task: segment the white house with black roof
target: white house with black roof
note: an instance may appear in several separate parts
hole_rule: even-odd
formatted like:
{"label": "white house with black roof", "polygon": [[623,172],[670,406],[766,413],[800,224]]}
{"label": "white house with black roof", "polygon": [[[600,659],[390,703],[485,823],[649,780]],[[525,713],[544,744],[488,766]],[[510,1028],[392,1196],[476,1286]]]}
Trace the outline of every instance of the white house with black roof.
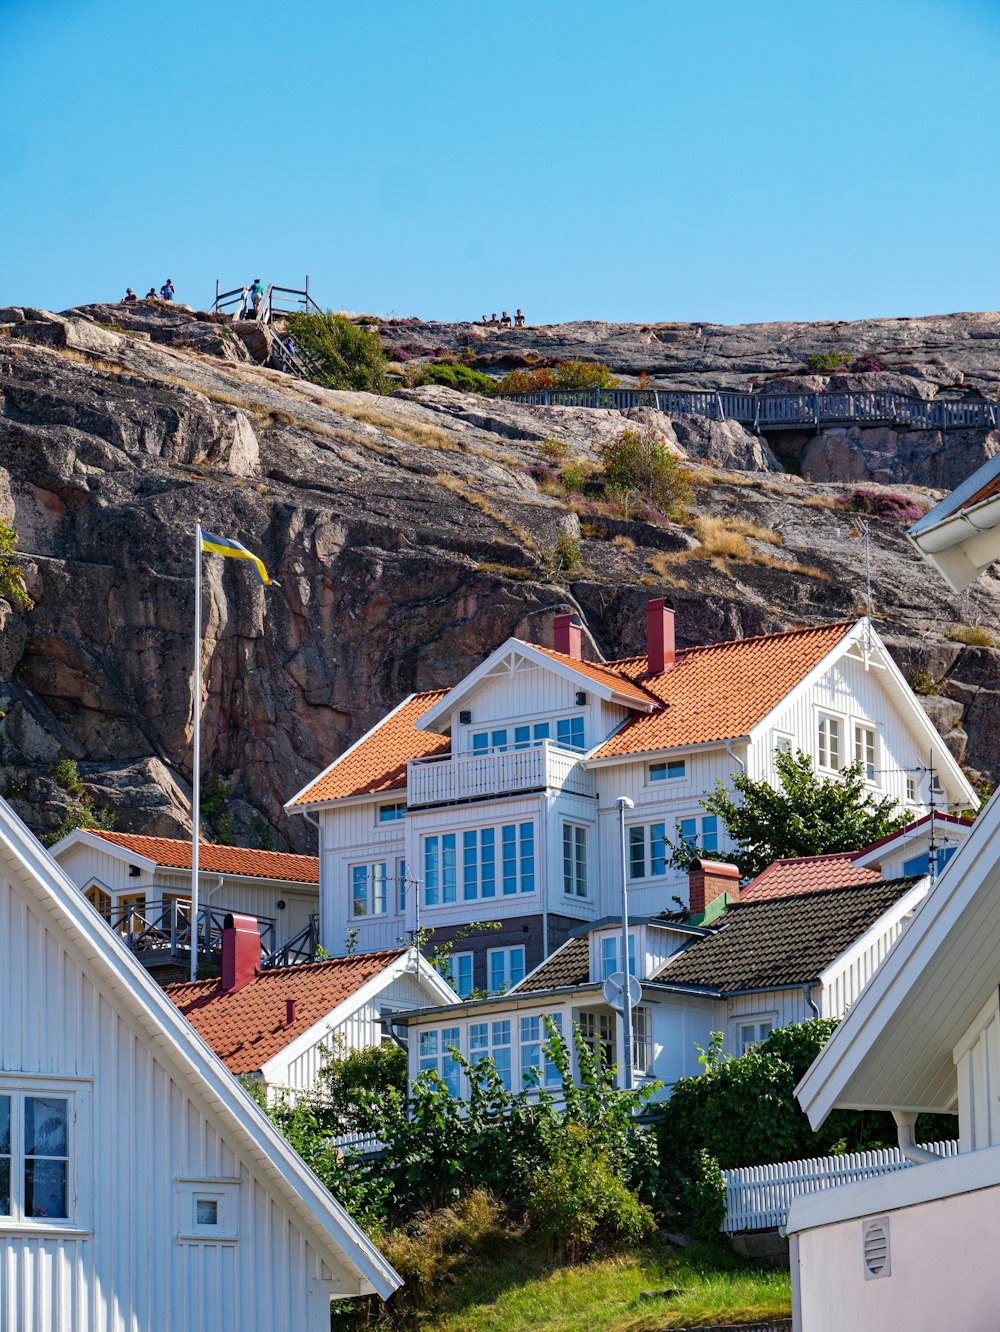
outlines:
{"label": "white house with black roof", "polygon": [[[928,890],[927,876],[877,881],[742,904],[734,866],[694,862],[691,894],[699,910],[668,912],[629,919],[629,970],[641,984],[642,996],[633,1011],[633,1065],[635,1085],[661,1080],[668,1090],[677,1079],[700,1072],[697,1047],[707,1048],[712,1032],[723,1032],[725,1052],[739,1054],[764,1039],[771,1030],[814,1017],[839,1017],[857,999]],[[602,1047],[609,1062],[620,1068],[624,1051],[621,1017],[604,999],[602,984],[621,965],[621,920],[609,916],[577,930],[553,955],[505,994],[407,1014],[411,1081],[428,1069],[436,1071],[457,1097],[466,1094],[467,1081],[451,1052],[454,1048],[471,1061],[490,1055],[507,1086],[516,1091],[535,1068],[542,1086],[557,1086],[558,1072],[544,1056],[547,1017],[567,1037],[576,1025],[590,1045]]]}

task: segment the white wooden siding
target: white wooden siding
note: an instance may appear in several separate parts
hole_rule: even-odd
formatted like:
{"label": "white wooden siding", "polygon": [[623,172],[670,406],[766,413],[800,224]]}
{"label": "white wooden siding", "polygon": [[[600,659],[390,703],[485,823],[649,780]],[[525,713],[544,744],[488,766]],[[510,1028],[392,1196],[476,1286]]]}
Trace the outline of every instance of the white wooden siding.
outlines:
{"label": "white wooden siding", "polygon": [[[20,880],[0,876],[0,933],[5,943],[5,966],[0,972],[0,1066],[5,1087],[33,1087],[39,1075],[81,1079],[91,1101],[88,1117],[78,1124],[73,1156],[77,1185],[79,1235],[62,1234],[59,1222],[32,1236],[0,1222],[0,1326],[13,1332],[198,1332],[209,1327],[238,1327],[246,1332],[274,1332],[278,1327],[327,1332],[329,1321],[322,1296],[347,1275],[329,1271],[308,1234],[293,1222],[250,1161],[230,1145],[231,1135],[207,1100],[177,1076],[157,1038],[159,1027],[122,1016],[117,998],[88,963],[71,955],[58,931],[59,923]],[[177,1181],[235,1181],[239,1197],[239,1238],[232,1243],[178,1241]]]}
{"label": "white wooden siding", "polygon": [[1000,1005],[995,992],[955,1048],[954,1055],[957,1070],[959,1123],[961,1151],[970,1151],[1000,1145]]}

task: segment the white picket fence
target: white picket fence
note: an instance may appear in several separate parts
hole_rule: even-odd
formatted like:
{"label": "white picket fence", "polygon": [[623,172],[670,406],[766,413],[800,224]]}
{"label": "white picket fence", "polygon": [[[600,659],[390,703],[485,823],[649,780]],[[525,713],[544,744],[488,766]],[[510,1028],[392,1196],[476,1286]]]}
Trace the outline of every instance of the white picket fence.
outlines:
{"label": "white picket fence", "polygon": [[[726,1210],[722,1230],[727,1233],[784,1227],[792,1201],[795,1197],[875,1177],[911,1167],[898,1148],[754,1166],[723,1171],[726,1187]],[[959,1145],[956,1139],[924,1145],[944,1158],[958,1155]]]}
{"label": "white picket fence", "polygon": [[330,1139],[328,1145],[332,1148],[342,1151],[346,1155],[362,1155],[373,1154],[384,1150],[385,1146],[374,1133],[351,1133]]}

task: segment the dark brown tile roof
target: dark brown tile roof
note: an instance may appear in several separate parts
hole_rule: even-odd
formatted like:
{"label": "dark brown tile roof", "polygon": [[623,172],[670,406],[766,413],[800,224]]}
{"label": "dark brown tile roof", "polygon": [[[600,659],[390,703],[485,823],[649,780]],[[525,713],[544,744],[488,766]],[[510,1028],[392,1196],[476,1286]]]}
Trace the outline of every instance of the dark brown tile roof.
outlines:
{"label": "dark brown tile roof", "polygon": [[511,989],[512,994],[532,993],[570,986],[586,984],[590,978],[589,951],[589,935],[585,934],[570,939],[537,968]]}
{"label": "dark brown tile roof", "polygon": [[695,943],[667,963],[654,979],[664,983],[700,987],[727,993],[811,982],[920,880],[919,876],[862,884],[732,906],[726,912],[717,931]]}

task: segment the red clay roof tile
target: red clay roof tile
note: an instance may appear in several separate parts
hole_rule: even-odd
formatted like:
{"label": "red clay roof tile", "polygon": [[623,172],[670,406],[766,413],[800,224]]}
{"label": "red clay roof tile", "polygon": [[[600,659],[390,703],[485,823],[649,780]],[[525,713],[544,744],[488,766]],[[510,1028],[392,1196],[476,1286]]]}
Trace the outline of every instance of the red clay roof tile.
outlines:
{"label": "red clay roof tile", "polygon": [[[377,953],[362,954],[294,967],[267,969],[234,993],[222,993],[218,979],[166,986],[165,992],[234,1075],[255,1072],[298,1037],[322,1019],[407,950],[399,949]],[[296,1019],[290,1026],[286,1025],[286,1002],[289,998],[296,1000]]]}
{"label": "red clay roof tile", "polygon": [[879,881],[881,874],[878,868],[858,866],[853,861],[862,852],[842,852],[808,857],[786,858],[775,861],[745,887],[740,894],[740,901],[744,903],[795,896],[858,884]]}
{"label": "red clay roof tile", "polygon": [[416,722],[449,691],[442,689],[412,695],[348,750],[289,803],[292,808],[358,795],[405,789],[408,760],[448,751],[451,738],[416,729]]}
{"label": "red clay roof tile", "polygon": [[[319,859],[313,856],[257,850],[202,842],[199,847],[199,865],[202,870],[240,876],[319,884]],[[94,835],[165,867],[190,869],[192,862],[192,841],[101,830],[87,830]]]}

